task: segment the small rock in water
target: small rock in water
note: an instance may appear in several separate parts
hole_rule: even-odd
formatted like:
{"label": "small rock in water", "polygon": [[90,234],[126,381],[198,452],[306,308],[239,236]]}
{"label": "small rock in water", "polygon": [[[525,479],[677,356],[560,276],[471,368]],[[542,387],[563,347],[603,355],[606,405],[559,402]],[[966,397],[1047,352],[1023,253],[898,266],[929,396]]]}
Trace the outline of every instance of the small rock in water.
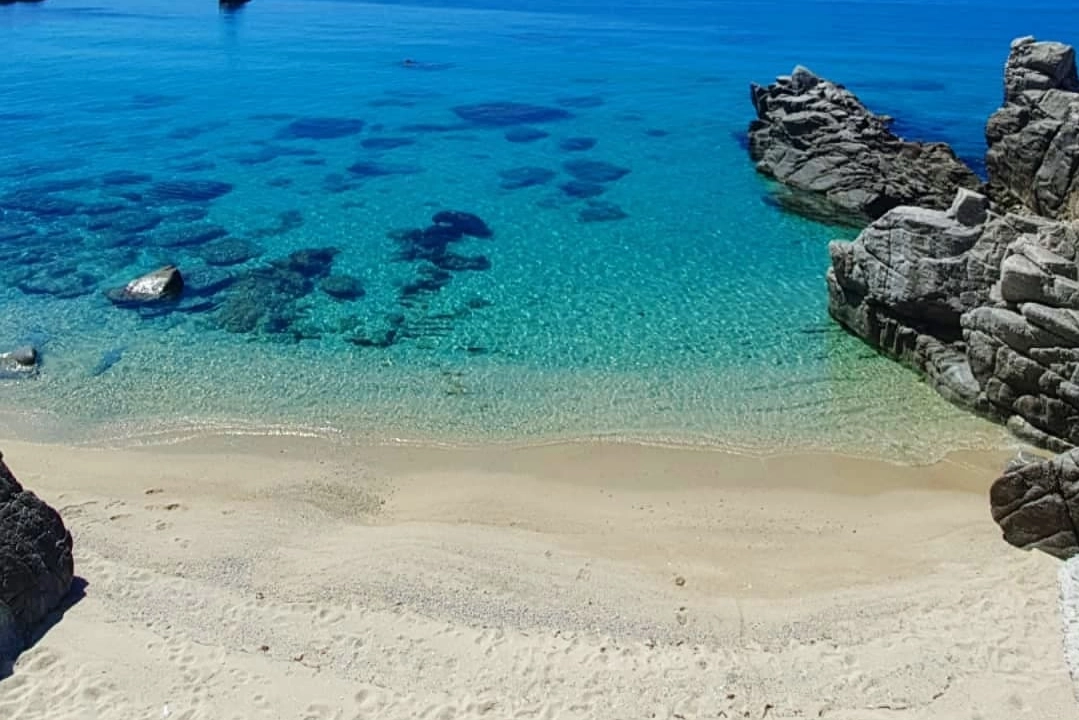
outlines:
{"label": "small rock in water", "polygon": [[549,137],[549,133],[532,127],[518,127],[507,130],[504,134],[505,139],[510,142],[520,144],[530,143],[544,138]]}
{"label": "small rock in water", "polygon": [[110,301],[120,306],[133,305],[139,305],[177,299],[182,292],[184,284],[182,276],[175,266],[169,265],[144,275],[129,282],[126,286],[109,290],[106,294]]}
{"label": "small rock in water", "polygon": [[362,297],[365,293],[362,283],[354,277],[343,274],[332,274],[322,280],[319,284],[320,289],[325,293],[330,296],[340,300],[353,300]]}
{"label": "small rock in water", "polygon": [[568,152],[575,152],[586,151],[594,148],[598,141],[594,138],[588,137],[570,137],[561,141],[559,145],[562,150]]}
{"label": "small rock in water", "polygon": [[0,379],[11,379],[33,375],[37,372],[39,355],[33,346],[25,345],[4,353],[0,353]]}
{"label": "small rock in water", "polygon": [[432,218],[432,222],[437,226],[445,226],[457,231],[464,235],[480,238],[489,238],[494,235],[485,222],[477,215],[467,212],[447,210],[436,213]]}
{"label": "small rock in water", "polygon": [[565,162],[563,166],[566,171],[580,181],[595,183],[606,183],[616,181],[630,173],[630,169],[622,167],[603,161],[580,159]]}
{"label": "small rock in water", "polygon": [[604,201],[589,201],[588,206],[579,212],[578,217],[579,221],[583,223],[596,222],[604,222],[621,220],[627,218],[628,214],[623,211],[619,206],[613,203]]}
{"label": "small rock in water", "polygon": [[503,127],[557,121],[572,118],[571,113],[562,109],[515,102],[490,102],[457,106],[452,109],[461,119],[478,126],[487,127]]}
{"label": "small rock in water", "polygon": [[596,197],[603,194],[606,190],[605,186],[599,183],[580,181],[582,180],[571,180],[559,186],[562,191],[569,197],[585,199]]}
{"label": "small rock in water", "polygon": [[547,183],[555,177],[556,173],[546,168],[526,166],[499,171],[498,175],[501,179],[500,186],[504,189],[519,189]]}

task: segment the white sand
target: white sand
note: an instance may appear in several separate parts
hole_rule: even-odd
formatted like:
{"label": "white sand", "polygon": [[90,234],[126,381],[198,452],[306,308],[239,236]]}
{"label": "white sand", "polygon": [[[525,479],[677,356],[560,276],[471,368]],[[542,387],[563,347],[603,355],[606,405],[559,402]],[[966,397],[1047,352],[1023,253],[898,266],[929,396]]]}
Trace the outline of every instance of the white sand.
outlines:
{"label": "white sand", "polygon": [[77,574],[88,582],[84,598],[19,659],[12,676],[0,682],[0,718],[39,719],[424,718],[1032,718],[1048,720],[1079,717],[1065,664],[1057,605],[1056,560],[1008,548],[990,518],[986,492],[1003,459],[993,454],[958,456],[922,469],[822,455],[759,460],[708,452],[586,445],[456,451],[398,448],[344,448],[322,441],[216,438],[171,447],[99,450],[3,443],[4,457],[21,480],[61,510],[76,539]]}

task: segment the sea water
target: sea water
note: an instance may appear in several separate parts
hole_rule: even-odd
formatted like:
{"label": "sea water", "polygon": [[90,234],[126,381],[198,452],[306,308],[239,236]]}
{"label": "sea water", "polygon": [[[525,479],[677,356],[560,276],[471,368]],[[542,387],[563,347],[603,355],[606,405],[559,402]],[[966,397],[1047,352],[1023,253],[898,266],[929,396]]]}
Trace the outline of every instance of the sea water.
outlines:
{"label": "sea water", "polygon": [[[518,442],[601,437],[771,451],[817,448],[918,460],[953,448],[1000,443],[1001,432],[949,406],[914,375],[838,329],[826,312],[827,242],[855,233],[790,216],[768,202],[770,188],[748,161],[743,135],[753,113],[747,88],[802,64],[849,87],[911,139],[946,140],[975,165],[981,161],[984,120],[1001,101],[1003,63],[1013,36],[1079,40],[1079,16],[1060,3],[812,0],[745,2],[452,1],[375,3],[340,0],[255,0],[238,12],[223,13],[209,0],[51,0],[0,8],[0,345],[36,344],[43,360],[37,377],[0,383],[4,432],[68,441],[155,438],[207,431],[332,433],[351,439],[457,443]],[[104,292],[165,263],[177,264],[196,293],[176,308],[150,312],[111,305]],[[405,229],[426,229],[443,209],[474,213],[491,229],[491,236],[454,238],[449,271],[408,252]],[[329,247],[331,261],[311,269],[289,255]]]}

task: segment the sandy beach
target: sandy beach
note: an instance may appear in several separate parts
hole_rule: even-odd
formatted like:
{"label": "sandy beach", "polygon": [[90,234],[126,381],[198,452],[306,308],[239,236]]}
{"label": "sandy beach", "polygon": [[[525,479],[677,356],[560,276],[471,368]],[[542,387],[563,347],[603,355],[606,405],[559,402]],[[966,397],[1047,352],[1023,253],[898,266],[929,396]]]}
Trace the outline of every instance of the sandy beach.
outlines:
{"label": "sandy beach", "polygon": [[369,718],[1068,718],[1076,710],[1061,648],[1054,559],[1006,547],[990,518],[984,492],[1004,458],[991,453],[957,455],[923,468],[826,455],[751,458],[713,452],[594,444],[455,450],[395,447],[357,448],[322,440],[220,437],[154,448],[96,449],[4,443],[4,457],[21,480],[60,510],[76,539],[76,572],[85,593],[18,661],[11,676],[0,682],[0,718],[342,719]]}

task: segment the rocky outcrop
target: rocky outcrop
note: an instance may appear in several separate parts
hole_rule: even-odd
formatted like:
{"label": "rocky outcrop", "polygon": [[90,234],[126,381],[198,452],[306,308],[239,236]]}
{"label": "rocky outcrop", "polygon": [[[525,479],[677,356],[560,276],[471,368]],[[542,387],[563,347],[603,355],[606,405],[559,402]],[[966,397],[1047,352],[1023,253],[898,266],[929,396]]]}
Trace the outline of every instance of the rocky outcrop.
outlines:
{"label": "rocky outcrop", "polygon": [[0,455],[0,659],[10,656],[19,650],[34,628],[52,610],[58,606],[70,590],[73,576],[72,539],[58,513],[31,492],[24,490],[12,474]]}
{"label": "rocky outcrop", "polygon": [[827,275],[830,312],[843,326],[886,354],[922,372],[941,394],[958,405],[1005,423],[1019,437],[1057,452],[1067,450],[1079,443],[1079,225],[1031,216],[991,211],[984,196],[960,190],[951,209],[945,212],[907,207],[895,209],[863,231],[853,243],[834,242],[829,246],[833,264]]}
{"label": "rocky outcrop", "polygon": [[790,76],[780,77],[770,86],[751,85],[751,98],[758,118],[749,127],[749,151],[758,171],[781,182],[787,189],[775,198],[800,213],[828,221],[863,226],[898,206],[911,205],[942,210],[948,208],[958,188],[979,188],[980,180],[946,144],[906,142],[889,131],[890,118],[871,113],[851,91],[817,76],[805,68],[797,67]]}
{"label": "rocky outcrop", "polygon": [[991,491],[991,506],[993,519],[1002,527],[1005,541],[1024,549],[1037,549],[1064,560],[1079,553],[1079,450],[1072,450],[1047,460],[1040,460],[1012,467],[993,484]]}
{"label": "rocky outcrop", "polygon": [[170,265],[158,269],[133,280],[123,287],[110,290],[105,295],[115,304],[123,306],[137,306],[156,303],[178,299],[183,290],[184,284],[182,275],[176,267]]}
{"label": "rocky outcrop", "polygon": [[[1079,226],[1066,218],[1069,202],[1056,179],[1074,176],[1071,154],[1079,154],[1074,138],[1057,152],[1055,142],[1068,137],[1067,122],[1079,122],[1079,98],[1073,50],[1067,46],[1024,39],[1014,42],[1005,73],[1006,106],[990,119],[988,165],[992,179],[988,196],[961,188],[948,211],[915,206],[895,208],[864,229],[853,243],[833,242],[829,248],[833,267],[827,273],[830,312],[843,326],[886,354],[920,370],[940,393],[955,403],[1006,424],[1020,438],[1061,453],[1079,444]],[[1031,165],[1030,134],[1040,125],[1030,117],[1043,110],[1074,119],[1056,121],[1053,140]],[[999,134],[1013,116],[1024,120],[1009,133]],[[1050,203],[1055,211],[1036,214]]]}
{"label": "rocky outcrop", "polygon": [[1079,219],[1079,81],[1073,47],[1055,42],[1036,42],[1034,38],[1027,37],[1013,41],[1005,69],[1004,105],[990,117],[986,129],[988,148],[986,159],[990,194],[1000,205],[1014,209],[1020,208],[1050,218]]}

